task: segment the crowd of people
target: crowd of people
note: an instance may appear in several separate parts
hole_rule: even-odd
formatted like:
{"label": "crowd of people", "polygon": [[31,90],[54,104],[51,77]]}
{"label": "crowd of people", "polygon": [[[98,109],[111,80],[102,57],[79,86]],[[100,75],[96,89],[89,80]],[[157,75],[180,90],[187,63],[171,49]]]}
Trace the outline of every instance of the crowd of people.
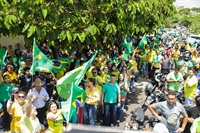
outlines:
{"label": "crowd of people", "polygon": [[[167,96],[168,100],[164,102],[150,105],[149,108],[153,115],[163,123],[170,132],[175,132],[196,133],[199,127],[200,99],[199,95],[200,83],[200,73],[199,68],[200,64],[199,47],[188,44],[185,40],[176,41],[172,38],[168,40],[172,42],[172,45],[168,45],[160,38],[159,47],[156,48],[149,45],[154,39],[150,37],[149,41],[144,50],[136,45],[133,45],[132,52],[129,56],[129,60],[125,60],[123,57],[125,47],[122,45],[121,40],[117,40],[113,46],[108,45],[106,48],[99,46],[97,55],[94,61],[86,73],[80,85],[86,91],[86,98],[82,104],[77,100],[76,108],[77,110],[70,121],[71,123],[95,125],[100,123],[97,113],[101,114],[103,121],[102,125],[113,127],[119,126],[124,107],[127,102],[127,94],[136,90],[134,83],[143,78],[147,78],[149,83],[154,80],[154,72],[158,69],[165,74],[169,92]],[[56,88],[56,82],[69,71],[80,66],[85,62],[90,59],[95,51],[94,47],[87,46],[82,50],[72,51],[69,55],[69,52],[58,47],[57,51],[60,58],[67,57],[70,61],[70,65],[56,73],[35,72],[33,76],[29,72],[32,62],[32,47],[25,44],[23,48],[18,42],[14,49],[12,44],[7,47],[3,46],[2,48],[8,51],[1,70],[0,77],[0,130],[9,131],[9,129],[12,133],[44,132],[60,133],[64,131],[66,124],[62,114],[62,108],[60,108],[59,102],[66,99],[61,98],[57,93]],[[45,55],[53,57],[53,51],[47,46],[47,42],[43,42],[38,46]],[[177,102],[175,92],[182,91],[185,97],[185,104],[183,105]],[[171,121],[167,119],[175,112],[179,112],[176,114],[177,119]],[[164,113],[162,118],[156,113],[155,109],[161,109]],[[184,54],[183,58],[180,58],[183,52]],[[180,84],[184,84],[182,89]]]}

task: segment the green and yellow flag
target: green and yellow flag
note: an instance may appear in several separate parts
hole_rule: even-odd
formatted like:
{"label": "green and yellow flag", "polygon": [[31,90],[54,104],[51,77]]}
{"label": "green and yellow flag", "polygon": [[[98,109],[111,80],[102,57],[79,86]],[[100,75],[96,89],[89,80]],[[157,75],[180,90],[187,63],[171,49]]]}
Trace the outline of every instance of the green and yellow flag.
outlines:
{"label": "green and yellow flag", "polygon": [[[70,113],[66,110],[64,116],[68,116],[67,120],[68,122],[71,118],[73,114],[76,109],[76,98],[81,97],[81,100],[84,100],[86,96],[86,94],[84,90],[82,88],[78,87],[79,84],[83,78],[88,68],[89,68],[96,56],[97,52],[96,52],[90,60],[85,63],[81,66],[65,74],[65,76],[58,80],[57,83],[56,88],[59,95],[60,96],[64,98],[69,100],[71,102]],[[66,103],[68,102],[64,103],[62,104],[68,104]]]}
{"label": "green and yellow flag", "polygon": [[7,54],[7,50],[1,49],[0,50],[0,69],[1,69],[4,61]]}
{"label": "green and yellow flag", "polygon": [[125,48],[124,52],[123,53],[123,58],[125,61],[129,61],[128,60],[129,55],[132,53],[132,41],[130,37],[126,37],[123,42],[122,44]]}
{"label": "green and yellow flag", "polygon": [[67,58],[61,58],[57,59],[51,59],[51,60],[53,63],[53,67],[52,72],[55,73],[56,73],[63,70],[66,66],[66,65],[70,63],[69,59]]}
{"label": "green and yellow flag", "polygon": [[151,41],[150,46],[154,49],[159,49],[159,40],[156,40],[152,42]]}
{"label": "green and yellow flag", "polygon": [[62,112],[63,115],[67,121],[68,123],[69,121],[72,117],[72,116],[76,111],[76,99],[79,98],[80,98],[81,101],[79,102],[83,102],[84,101],[86,97],[86,93],[85,90],[84,90],[77,85],[76,86],[73,82],[71,85],[71,89],[68,90],[70,90],[67,95],[71,94],[70,95],[70,96],[67,101],[61,102]]}
{"label": "green and yellow flag", "polygon": [[140,42],[138,46],[141,48],[144,54],[146,53],[145,50],[146,45],[148,40],[147,39],[146,35],[144,35]]}
{"label": "green and yellow flag", "polygon": [[34,38],[33,51],[33,60],[32,65],[30,71],[31,74],[34,74],[35,71],[41,72],[45,72],[49,73],[47,72],[52,72],[52,69],[53,63],[47,56],[42,53],[42,52],[38,47]]}

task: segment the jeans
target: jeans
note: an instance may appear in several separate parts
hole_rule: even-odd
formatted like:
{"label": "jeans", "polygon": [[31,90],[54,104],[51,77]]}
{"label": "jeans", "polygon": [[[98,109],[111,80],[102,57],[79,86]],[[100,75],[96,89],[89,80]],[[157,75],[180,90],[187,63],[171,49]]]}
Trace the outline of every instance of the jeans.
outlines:
{"label": "jeans", "polygon": [[0,131],[3,130],[3,115],[0,119]]}
{"label": "jeans", "polygon": [[133,90],[134,88],[134,79],[131,79],[129,88],[131,89],[129,90]]}
{"label": "jeans", "polygon": [[117,109],[117,103],[104,103],[104,125],[107,126],[109,125],[109,122],[108,119],[110,113],[110,124],[113,124],[114,126],[115,121],[115,117]]}
{"label": "jeans", "polygon": [[117,122],[119,120],[120,122],[120,118],[122,113],[124,109],[125,102],[121,102],[120,108],[119,106],[117,109]]}
{"label": "jeans", "polygon": [[40,123],[44,125],[44,123],[46,116],[46,106],[45,106],[41,108],[38,108],[36,109],[38,114],[37,115],[38,120],[39,118]]}
{"label": "jeans", "polygon": [[185,98],[185,105],[188,106],[192,106],[193,104],[193,99],[191,98]]}
{"label": "jeans", "polygon": [[89,120],[90,125],[94,125],[94,116],[96,112],[95,106],[93,105],[92,105],[85,103],[84,110],[84,124],[88,124],[88,118]]}

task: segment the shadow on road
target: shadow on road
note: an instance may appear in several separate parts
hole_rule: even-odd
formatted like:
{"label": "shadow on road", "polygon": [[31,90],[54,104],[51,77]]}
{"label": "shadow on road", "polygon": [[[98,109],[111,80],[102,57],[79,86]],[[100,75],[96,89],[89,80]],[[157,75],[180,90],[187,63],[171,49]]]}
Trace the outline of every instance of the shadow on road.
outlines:
{"label": "shadow on road", "polygon": [[[134,92],[128,93],[127,97],[128,103],[126,104],[124,109],[127,110],[129,110],[129,112],[133,110],[135,109],[136,108],[132,107],[131,107],[131,110],[129,108],[130,106],[129,105],[135,106],[134,105],[134,104],[139,105],[141,104],[141,93],[143,92],[143,88],[141,87],[144,85],[136,85],[135,88]],[[126,118],[131,116],[131,114],[127,112],[124,112],[121,117],[121,122],[123,122],[127,120],[128,119]],[[133,108],[135,108],[133,109],[132,108]]]}

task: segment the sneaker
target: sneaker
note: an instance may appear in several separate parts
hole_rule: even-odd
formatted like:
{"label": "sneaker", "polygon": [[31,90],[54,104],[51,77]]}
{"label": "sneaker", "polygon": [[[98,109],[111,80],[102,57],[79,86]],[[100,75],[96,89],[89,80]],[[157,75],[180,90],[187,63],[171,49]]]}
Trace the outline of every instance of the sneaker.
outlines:
{"label": "sneaker", "polygon": [[101,123],[96,120],[95,119],[95,123],[94,121],[95,125],[99,126]]}
{"label": "sneaker", "polygon": [[110,124],[112,125],[109,127],[114,128],[114,124]]}
{"label": "sneaker", "polygon": [[120,125],[120,121],[118,119],[116,123],[117,125],[118,128]]}

